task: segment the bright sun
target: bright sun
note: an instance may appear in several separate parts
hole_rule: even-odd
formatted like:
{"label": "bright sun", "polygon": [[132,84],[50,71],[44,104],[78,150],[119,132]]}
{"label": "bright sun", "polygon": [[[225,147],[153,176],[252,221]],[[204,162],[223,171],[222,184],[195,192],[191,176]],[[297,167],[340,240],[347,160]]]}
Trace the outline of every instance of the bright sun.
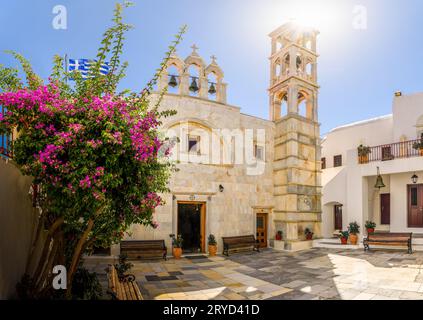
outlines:
{"label": "bright sun", "polygon": [[278,8],[272,12],[273,19],[279,23],[283,20],[286,21],[291,21],[301,26],[309,28],[314,28],[320,31],[329,31],[335,29],[342,21],[342,10],[339,3],[339,0],[335,2],[330,0],[321,1],[317,0],[310,1],[304,0],[298,0],[294,1],[283,1],[277,6]]}
{"label": "bright sun", "polygon": [[327,30],[327,29],[335,26],[337,22],[339,16],[338,15],[337,8],[333,6],[324,6],[317,4],[309,4],[306,6],[299,4],[297,5],[293,5],[293,7],[290,11],[291,16],[290,19],[302,26],[315,28],[319,30]]}

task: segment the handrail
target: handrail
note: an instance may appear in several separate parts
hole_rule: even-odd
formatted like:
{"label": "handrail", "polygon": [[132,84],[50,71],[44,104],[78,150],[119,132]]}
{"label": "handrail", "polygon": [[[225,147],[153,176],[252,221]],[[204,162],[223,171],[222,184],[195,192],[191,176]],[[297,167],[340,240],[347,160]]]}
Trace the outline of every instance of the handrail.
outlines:
{"label": "handrail", "polygon": [[415,148],[415,144],[419,144],[423,146],[421,138],[416,140],[412,140],[381,145],[369,147],[368,154],[359,155],[358,159],[361,164],[370,162],[381,161],[388,161],[396,159],[416,157],[423,156],[423,149]]}

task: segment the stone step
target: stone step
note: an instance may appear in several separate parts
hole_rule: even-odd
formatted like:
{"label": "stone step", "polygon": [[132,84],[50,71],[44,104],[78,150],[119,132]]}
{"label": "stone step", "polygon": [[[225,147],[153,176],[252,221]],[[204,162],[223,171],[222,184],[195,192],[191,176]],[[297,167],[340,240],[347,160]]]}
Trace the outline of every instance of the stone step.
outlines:
{"label": "stone step", "polygon": [[[362,242],[361,242],[357,245],[343,245],[341,244],[339,239],[333,238],[329,238],[331,239],[322,239],[314,240],[313,243],[313,247],[316,248],[340,249],[351,250],[363,249],[364,247]],[[423,242],[421,238],[416,238],[418,239],[413,239],[412,248],[413,246],[413,251],[423,251]],[[378,249],[391,249],[394,247],[390,246],[371,246]],[[402,247],[397,247],[400,248]]]}

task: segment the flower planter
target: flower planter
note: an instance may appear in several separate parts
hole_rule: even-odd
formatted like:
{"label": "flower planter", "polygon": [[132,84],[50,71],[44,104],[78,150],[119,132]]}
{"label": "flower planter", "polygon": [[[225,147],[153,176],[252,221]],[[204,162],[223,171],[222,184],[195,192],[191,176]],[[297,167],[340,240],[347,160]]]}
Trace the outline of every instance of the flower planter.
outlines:
{"label": "flower planter", "polygon": [[352,245],[357,245],[358,240],[358,236],[353,234],[350,234],[349,239]]}
{"label": "flower planter", "polygon": [[423,156],[423,149],[419,149],[420,156]]}
{"label": "flower planter", "polygon": [[215,245],[208,245],[209,256],[216,256],[217,250],[217,246]]}
{"label": "flower planter", "polygon": [[180,259],[182,255],[182,248],[173,248],[173,257],[176,259]]}
{"label": "flower planter", "polygon": [[367,234],[371,234],[375,232],[375,229],[373,228],[367,228]]}
{"label": "flower planter", "polygon": [[309,234],[306,235],[306,240],[313,240],[313,233],[311,233]]}
{"label": "flower planter", "polygon": [[359,156],[359,163],[362,164],[368,163],[369,161],[368,155],[361,155],[363,156]]}
{"label": "flower planter", "polygon": [[275,238],[276,241],[281,241],[282,239],[282,235],[278,235],[278,233]]}
{"label": "flower planter", "polygon": [[340,238],[341,240],[341,244],[343,245],[347,245],[348,239],[349,238]]}

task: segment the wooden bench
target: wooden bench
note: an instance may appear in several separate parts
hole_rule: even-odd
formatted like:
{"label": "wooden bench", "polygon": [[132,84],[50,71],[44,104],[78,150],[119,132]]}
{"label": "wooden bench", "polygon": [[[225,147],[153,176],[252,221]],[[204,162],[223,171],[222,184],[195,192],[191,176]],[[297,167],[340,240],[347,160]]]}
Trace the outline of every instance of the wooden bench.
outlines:
{"label": "wooden bench", "polygon": [[229,251],[238,251],[251,250],[259,252],[259,245],[256,240],[254,236],[255,235],[248,235],[246,236],[224,237],[222,237],[223,243],[223,254],[227,256],[229,256]]}
{"label": "wooden bench", "polygon": [[129,257],[127,258],[140,259],[162,258],[167,261],[167,249],[164,240],[143,240],[139,241],[121,241],[121,253],[125,254]]}
{"label": "wooden bench", "polygon": [[143,300],[143,297],[137,284],[135,281],[135,276],[131,275],[126,275],[122,277],[119,277],[118,273],[114,265],[110,265],[108,274],[109,288],[108,293],[111,294],[114,300]]}
{"label": "wooden bench", "polygon": [[370,245],[393,246],[408,246],[408,253],[412,255],[412,233],[371,233],[365,238],[363,242],[365,251],[370,251]]}

